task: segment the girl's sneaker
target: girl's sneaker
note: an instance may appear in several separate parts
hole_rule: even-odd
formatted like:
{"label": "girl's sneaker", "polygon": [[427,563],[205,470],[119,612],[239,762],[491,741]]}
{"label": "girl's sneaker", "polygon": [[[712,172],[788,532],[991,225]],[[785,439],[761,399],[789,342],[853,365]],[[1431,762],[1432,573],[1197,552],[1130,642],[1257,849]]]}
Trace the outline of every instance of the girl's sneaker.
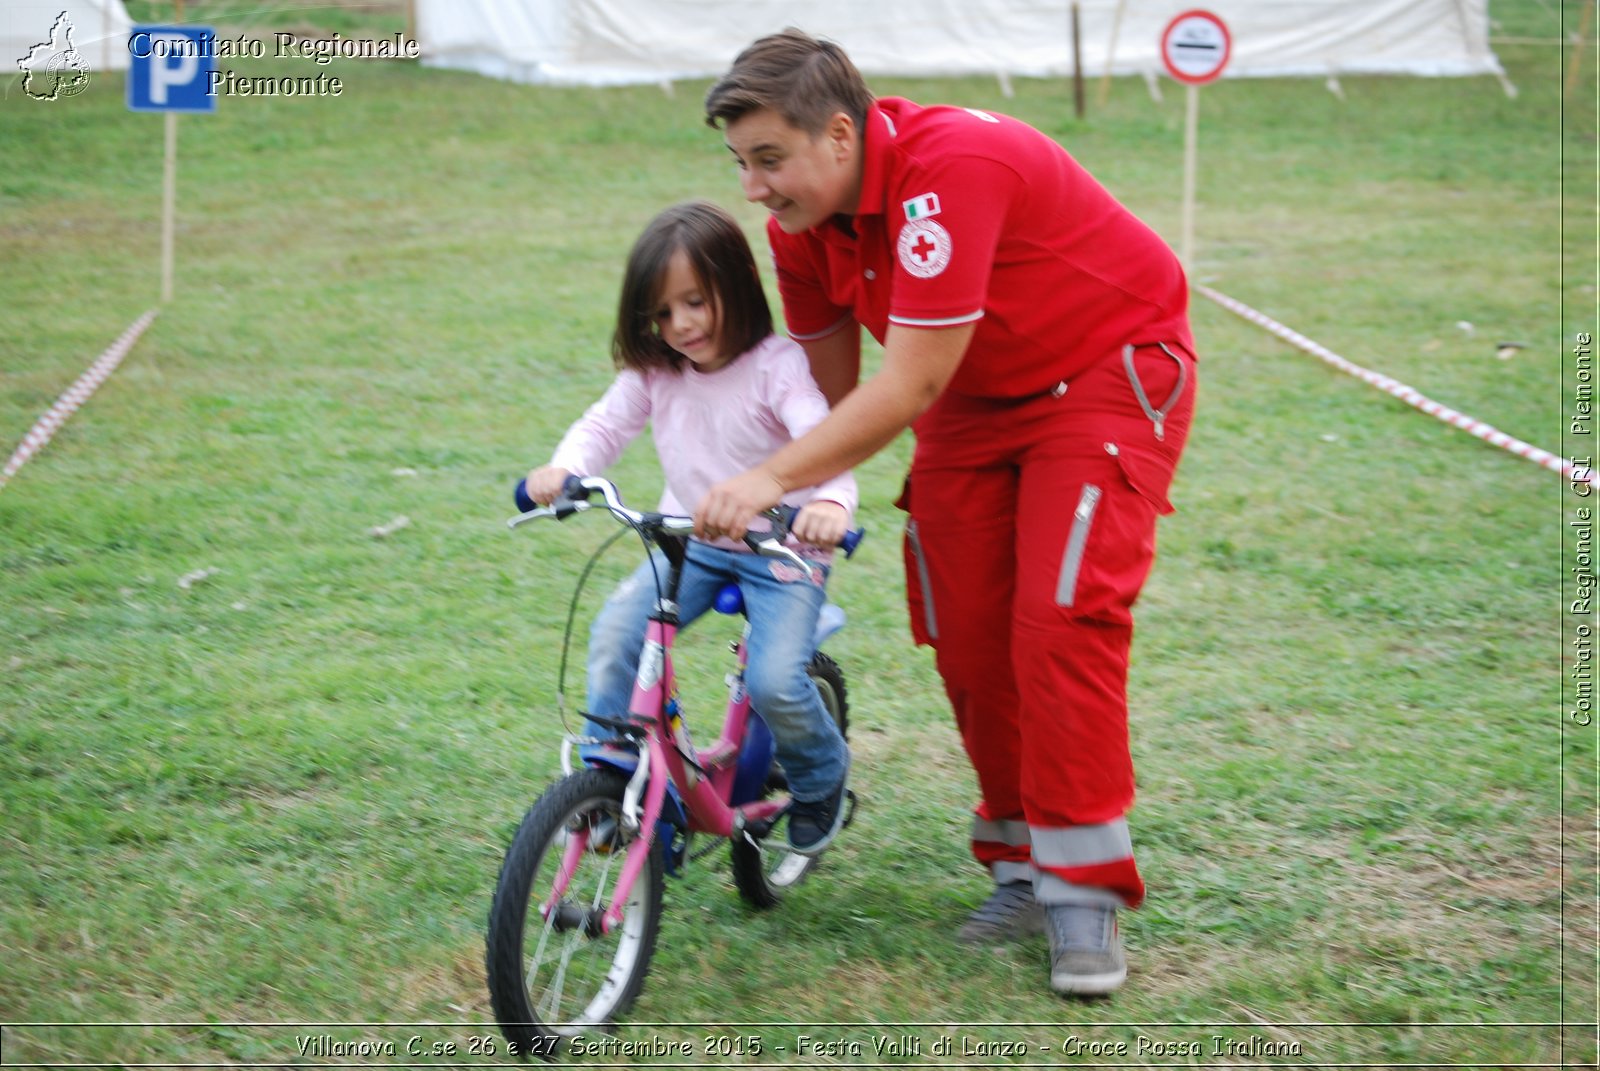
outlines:
{"label": "girl's sneaker", "polygon": [[827,848],[844,824],[849,777],[847,766],[846,774],[832,794],[816,801],[794,801],[788,811],[787,834],[790,848],[799,855],[816,856]]}

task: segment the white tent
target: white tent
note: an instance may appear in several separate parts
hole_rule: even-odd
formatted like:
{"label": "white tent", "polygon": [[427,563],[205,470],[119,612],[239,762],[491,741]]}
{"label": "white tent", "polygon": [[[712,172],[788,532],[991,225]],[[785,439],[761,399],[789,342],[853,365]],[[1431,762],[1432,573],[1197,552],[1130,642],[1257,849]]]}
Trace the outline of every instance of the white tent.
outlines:
{"label": "white tent", "polygon": [[[413,0],[423,63],[531,83],[605,85],[715,76],[725,70],[738,51],[755,38],[791,25],[841,43],[866,75],[973,75],[1063,76],[1072,73],[1071,4],[1066,0],[814,0],[799,5],[789,0]],[[1158,51],[1162,29],[1176,14],[1201,5],[1225,20],[1234,41],[1227,77],[1380,73],[1455,76],[1502,73],[1488,45],[1488,0],[1209,0],[1196,6],[1183,0],[1080,0],[1080,46],[1085,74],[1152,74],[1162,69]]]}
{"label": "white tent", "polygon": [[127,40],[132,23],[121,0],[0,0],[0,85],[27,71],[41,77],[50,71],[70,70],[79,62],[91,70],[125,70],[129,63]]}

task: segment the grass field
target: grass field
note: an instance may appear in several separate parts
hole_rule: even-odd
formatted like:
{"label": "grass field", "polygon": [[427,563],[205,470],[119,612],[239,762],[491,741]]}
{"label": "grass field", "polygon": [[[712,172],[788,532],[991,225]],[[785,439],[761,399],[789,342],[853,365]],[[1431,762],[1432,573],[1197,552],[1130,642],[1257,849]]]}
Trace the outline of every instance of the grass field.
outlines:
{"label": "grass field", "polygon": [[[397,1045],[397,1062],[490,1062],[480,937],[501,853],[523,811],[556,770],[555,664],[571,581],[607,525],[507,533],[511,485],[610,379],[605,346],[622,259],[638,228],[665,203],[705,195],[737,211],[759,241],[760,211],[740,204],[725,148],[697,117],[702,84],[606,90],[535,89],[396,63],[301,64],[345,81],[338,99],[237,99],[181,123],[177,293],[113,379],[0,494],[0,1021],[5,1027],[0,1063],[272,1065],[304,1062],[307,1036]],[[1064,1003],[1045,990],[1043,947],[961,955],[948,937],[987,884],[964,851],[973,786],[930,661],[906,636],[895,509],[909,439],[860,469],[869,542],[833,583],[852,623],[830,646],[850,676],[861,815],[812,881],[773,914],[742,907],[719,852],[670,887],[661,950],[622,1040],[754,1035],[793,1054],[796,1037],[952,1036],[955,1054],[887,1063],[1035,1062],[960,1056],[961,1039],[1126,1042],[1099,1066],[1284,1062],[1212,1049],[1211,1036],[1300,1043],[1300,1064],[1593,1066],[1596,1055],[1596,732],[1569,719],[1575,498],[1560,478],[1415,412],[1197,298],[1202,402],[1141,613],[1131,694],[1141,801],[1131,817],[1151,900],[1123,923],[1134,972],[1124,992],[1101,1004]],[[1596,75],[1592,55],[1569,102],[1561,88],[1579,4],[1494,0],[1498,53],[1518,96],[1489,79],[1344,78],[1342,100],[1317,81],[1226,82],[1204,90],[1197,277],[1341,352],[1539,447],[1582,451],[1570,428],[1574,335],[1595,330]],[[120,77],[98,76],[85,94],[49,105],[6,93],[0,117],[0,451],[7,451],[87,364],[157,299],[162,120],[126,111]],[[1119,79],[1105,108],[1075,121],[1068,85],[1024,79],[1007,99],[992,80],[877,81],[877,91],[1009,111],[1056,135],[1134,209],[1176,241],[1183,98]],[[378,32],[394,28],[394,11],[189,3],[190,17]],[[649,499],[660,484],[642,443],[614,473],[631,497]],[[719,637],[686,640],[686,669],[720,682]],[[166,18],[169,4],[129,3],[136,18]],[[632,564],[619,548],[593,591]],[[709,727],[712,687],[689,695]],[[248,60],[242,73],[303,73]]]}

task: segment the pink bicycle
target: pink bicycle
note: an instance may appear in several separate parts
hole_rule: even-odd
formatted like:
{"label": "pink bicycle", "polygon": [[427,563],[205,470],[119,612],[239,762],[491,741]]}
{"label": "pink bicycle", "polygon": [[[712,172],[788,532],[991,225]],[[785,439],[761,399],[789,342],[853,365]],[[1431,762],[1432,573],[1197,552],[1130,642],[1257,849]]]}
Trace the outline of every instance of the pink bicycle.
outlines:
{"label": "pink bicycle", "polygon": [[[708,747],[695,748],[679,705],[671,653],[679,626],[676,600],[693,519],[628,509],[610,480],[572,477],[551,507],[534,508],[518,485],[519,514],[510,525],[548,517],[560,520],[592,508],[591,498],[665,557],[626,720],[591,718],[617,734],[608,741],[567,736],[562,749],[563,775],[531,806],[507,850],[491,907],[486,938],[486,965],[493,1010],[507,1040],[517,1054],[556,1058],[563,1040],[609,1026],[631,1006],[641,989],[657,941],[666,873],[678,873],[691,859],[690,842],[697,833],[728,840],[733,880],[743,898],[757,908],[772,907],[812,871],[819,859],[790,851],[785,840],[767,838],[790,805],[770,732],[751,704],[743,683],[749,625],[733,647],[735,661],[721,733]],[[807,670],[842,734],[848,710],[844,675],[834,660],[817,650]],[[792,513],[772,512],[772,530],[745,536],[755,553],[783,560],[810,576],[813,566],[784,545]],[[843,612],[830,604],[819,622],[814,649],[843,624]],[[743,609],[737,585],[729,584],[718,595],[716,609],[734,615]],[[851,554],[862,535],[859,529],[846,538],[844,551]],[[845,822],[854,816],[851,794]]]}

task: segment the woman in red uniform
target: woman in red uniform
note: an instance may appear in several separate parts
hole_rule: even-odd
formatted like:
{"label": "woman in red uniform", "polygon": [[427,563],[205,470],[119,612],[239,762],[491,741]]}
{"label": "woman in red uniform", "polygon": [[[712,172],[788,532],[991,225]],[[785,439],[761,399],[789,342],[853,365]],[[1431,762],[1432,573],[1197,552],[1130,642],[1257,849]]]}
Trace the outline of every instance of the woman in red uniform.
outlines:
{"label": "woman in red uniform", "polygon": [[[1170,249],[1046,135],[1002,114],[874,97],[839,46],[790,29],[752,43],[706,96],[707,122],[723,130],[747,199],[765,206],[787,324],[834,409],[826,421],[755,468],[714,487],[696,510],[703,533],[734,535],[789,488],[812,485],[873,455],[911,425],[918,440],[906,488],[908,593],[915,639],[931,645],[980,787],[971,848],[995,879],[995,893],[961,926],[960,939],[978,943],[1049,931],[1052,987],[1063,993],[1107,994],[1127,976],[1115,912],[1144,898],[1125,816],[1135,796],[1125,695],[1134,602],[1154,560],[1156,517],[1172,511],[1166,494],[1189,429],[1196,379],[1184,273]],[[880,371],[860,381],[861,327],[885,348]]]}

